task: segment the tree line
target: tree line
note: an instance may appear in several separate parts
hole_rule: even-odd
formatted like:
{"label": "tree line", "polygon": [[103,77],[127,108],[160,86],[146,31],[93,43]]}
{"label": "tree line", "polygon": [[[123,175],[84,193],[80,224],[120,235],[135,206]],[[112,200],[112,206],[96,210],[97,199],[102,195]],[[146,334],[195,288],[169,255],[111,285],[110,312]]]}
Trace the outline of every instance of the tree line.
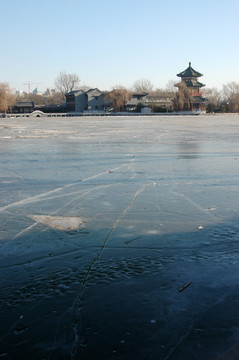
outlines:
{"label": "tree line", "polygon": [[[49,91],[40,96],[33,93],[25,93],[22,95],[14,95],[11,91],[8,83],[0,83],[0,113],[9,112],[11,113],[15,104],[20,101],[29,101],[34,102],[35,105],[61,105],[65,98],[65,94],[71,91],[83,88],[80,85],[80,77],[76,74],[68,74],[62,71],[57,77],[55,81],[55,87],[54,91]],[[146,79],[140,79],[142,80],[135,81],[130,89],[120,85],[114,86],[111,91],[105,92],[106,99],[111,102],[112,106],[115,111],[124,111],[128,101],[132,96],[133,93],[145,93],[152,98],[168,96],[172,102],[172,110],[180,109],[180,105],[187,100],[190,101],[190,96],[186,88],[179,92],[174,85],[177,81],[170,80],[165,88],[157,88],[155,89],[150,81]],[[230,82],[230,83],[223,85],[221,90],[214,88],[204,88],[203,92],[207,100],[206,107],[207,112],[239,112],[239,82]],[[153,111],[159,110],[156,105],[152,103],[151,106]],[[83,89],[86,90],[87,86]]]}

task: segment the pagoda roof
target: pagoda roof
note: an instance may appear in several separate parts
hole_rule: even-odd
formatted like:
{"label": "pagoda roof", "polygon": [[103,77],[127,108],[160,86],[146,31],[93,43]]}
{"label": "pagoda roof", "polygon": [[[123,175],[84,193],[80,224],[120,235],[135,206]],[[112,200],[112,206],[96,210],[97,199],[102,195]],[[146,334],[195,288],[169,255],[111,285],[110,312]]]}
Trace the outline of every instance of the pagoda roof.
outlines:
{"label": "pagoda roof", "polygon": [[194,87],[198,88],[203,87],[206,85],[194,79],[185,79],[187,80],[183,80],[183,81],[174,85],[177,87],[179,87],[183,85],[184,84],[186,84],[187,87]]}
{"label": "pagoda roof", "polygon": [[185,70],[182,72],[176,75],[179,77],[197,77],[195,78],[200,77],[204,75],[200,73],[195,70],[191,67],[191,62],[189,62],[189,67]]}

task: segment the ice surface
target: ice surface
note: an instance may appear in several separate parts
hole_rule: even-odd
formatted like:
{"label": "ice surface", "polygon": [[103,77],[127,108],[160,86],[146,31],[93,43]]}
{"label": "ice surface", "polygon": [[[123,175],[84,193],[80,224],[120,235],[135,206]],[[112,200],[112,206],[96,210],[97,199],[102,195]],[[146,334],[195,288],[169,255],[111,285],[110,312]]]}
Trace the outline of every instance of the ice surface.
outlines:
{"label": "ice surface", "polygon": [[[239,199],[239,115],[216,116],[119,117],[32,118],[0,119],[0,218],[0,279],[1,283],[0,316],[0,357],[4,359],[138,359],[170,359],[175,360],[216,359],[239,341],[238,293],[239,289],[239,225],[238,221]],[[182,292],[178,290],[190,283]]]}

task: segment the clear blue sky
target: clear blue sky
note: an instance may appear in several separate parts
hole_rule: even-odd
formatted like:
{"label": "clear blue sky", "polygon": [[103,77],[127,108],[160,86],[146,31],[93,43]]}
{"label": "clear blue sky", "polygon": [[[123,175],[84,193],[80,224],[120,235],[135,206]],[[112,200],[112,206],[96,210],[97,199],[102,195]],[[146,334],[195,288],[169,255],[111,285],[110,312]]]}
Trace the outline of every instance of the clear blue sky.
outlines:
{"label": "clear blue sky", "polygon": [[41,90],[54,87],[54,81],[61,71],[78,74],[83,84],[109,91],[114,85],[132,86],[133,82],[140,79],[149,79],[155,88],[164,87],[169,80],[177,79],[176,74],[184,70],[190,60],[194,69],[205,75],[200,80],[209,87],[220,87],[224,84],[233,81],[239,82],[239,0],[203,0],[197,1],[179,0],[45,0],[1,0],[1,33],[0,82],[8,82],[11,88],[27,90],[26,82],[38,83],[37,87]]}

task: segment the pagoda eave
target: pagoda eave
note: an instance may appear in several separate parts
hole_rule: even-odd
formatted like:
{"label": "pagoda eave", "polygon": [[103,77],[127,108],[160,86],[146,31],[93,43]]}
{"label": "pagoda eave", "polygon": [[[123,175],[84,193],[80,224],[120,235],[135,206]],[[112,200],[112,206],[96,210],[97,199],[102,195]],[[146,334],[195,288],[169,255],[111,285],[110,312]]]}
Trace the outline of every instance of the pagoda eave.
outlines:
{"label": "pagoda eave", "polygon": [[206,98],[202,97],[193,97],[192,102],[195,103],[204,103],[208,100]]}

